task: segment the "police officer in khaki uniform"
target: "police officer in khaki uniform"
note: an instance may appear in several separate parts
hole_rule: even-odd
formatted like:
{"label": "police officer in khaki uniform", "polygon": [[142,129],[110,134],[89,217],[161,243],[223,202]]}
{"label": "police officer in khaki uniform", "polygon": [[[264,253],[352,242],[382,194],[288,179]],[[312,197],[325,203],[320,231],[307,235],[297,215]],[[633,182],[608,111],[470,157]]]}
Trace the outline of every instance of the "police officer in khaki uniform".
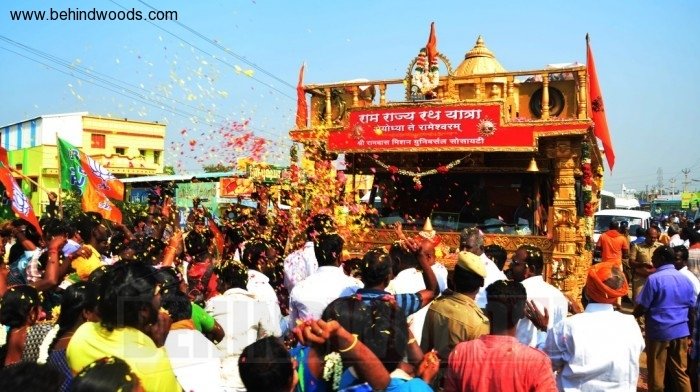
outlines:
{"label": "police officer in khaki uniform", "polygon": [[659,229],[655,227],[649,227],[646,232],[646,237],[644,242],[640,244],[634,244],[631,249],[630,253],[629,262],[633,277],[632,282],[632,288],[633,300],[636,305],[636,296],[640,293],[650,274],[655,271],[651,260],[654,250],[663,245],[658,241],[660,233]]}
{"label": "police officer in khaki uniform", "polygon": [[475,296],[483,285],[486,272],[484,264],[479,257],[470,252],[463,251],[459,253],[454,272],[454,291],[440,297],[433,301],[427,313],[423,329],[421,345],[423,352],[427,352],[432,349],[436,349],[442,362],[446,364],[449,354],[458,343],[465,341],[472,340],[489,333],[489,320],[475,302]]}

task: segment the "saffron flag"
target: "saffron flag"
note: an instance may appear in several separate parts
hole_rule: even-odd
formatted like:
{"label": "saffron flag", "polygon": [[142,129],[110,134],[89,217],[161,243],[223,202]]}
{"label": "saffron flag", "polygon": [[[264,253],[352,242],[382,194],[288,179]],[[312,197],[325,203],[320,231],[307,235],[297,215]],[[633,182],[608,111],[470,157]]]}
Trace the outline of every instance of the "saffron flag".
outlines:
{"label": "saffron flag", "polygon": [[298,82],[297,87],[297,103],[296,124],[297,128],[301,129],[305,129],[307,126],[307,120],[308,110],[305,92],[303,88],[303,83],[305,64],[302,64],[300,69]]}
{"label": "saffron flag", "polygon": [[98,163],[90,157],[71,144],[60,138],[57,138],[58,142],[59,157],[61,158],[61,189],[81,191],[83,186],[82,182],[88,179],[106,196],[111,199],[122,201],[124,197],[124,184]]}
{"label": "saffron flag", "polygon": [[70,143],[58,138],[59,163],[61,174],[61,189],[72,191],[82,195],[82,209],[87,212],[97,212],[104,218],[119,223],[123,220],[121,212],[107,197],[112,195],[119,200],[123,200],[123,183]]}
{"label": "saffron flag", "polygon": [[4,187],[6,196],[11,203],[11,208],[19,218],[24,219],[36,228],[40,235],[42,232],[35,214],[29,200],[18,185],[8,167],[4,162],[0,162],[0,181]]}
{"label": "saffron flag", "polygon": [[86,212],[95,212],[100,214],[103,218],[116,223],[122,223],[122,214],[118,207],[117,207],[96,187],[88,180],[82,194],[82,209]]}
{"label": "saffron flag", "polygon": [[9,165],[8,154],[6,149],[2,147],[0,147],[0,163],[4,164],[5,166],[9,168],[10,167]]}
{"label": "saffron flag", "polygon": [[594,60],[588,37],[586,34],[587,52],[588,93],[588,109],[589,117],[594,121],[594,135],[601,141],[609,168],[612,172],[615,160],[615,156],[605,114],[605,111],[602,94],[598,81]]}
{"label": "saffron flag", "polygon": [[216,224],[212,218],[208,218],[208,226],[213,236],[214,243],[218,253],[219,258],[223,256],[225,244],[224,236],[223,235]]}
{"label": "saffron flag", "polygon": [[431,66],[434,63],[437,55],[437,40],[435,30],[435,23],[431,22],[430,32],[428,41],[426,45],[426,53],[428,58],[428,62]]}

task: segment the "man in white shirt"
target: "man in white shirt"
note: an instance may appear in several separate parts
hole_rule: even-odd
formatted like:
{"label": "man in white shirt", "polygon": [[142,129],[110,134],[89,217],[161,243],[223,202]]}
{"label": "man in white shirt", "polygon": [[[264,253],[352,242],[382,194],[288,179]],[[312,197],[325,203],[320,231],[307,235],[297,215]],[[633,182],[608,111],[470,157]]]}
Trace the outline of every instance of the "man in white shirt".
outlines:
{"label": "man in white shirt", "polygon": [[226,390],[238,390],[244,387],[238,371],[238,358],[245,347],[261,338],[272,335],[274,331],[279,330],[279,323],[272,318],[266,303],[257,299],[254,295],[246,290],[248,276],[247,269],[238,262],[228,262],[217,273],[219,277],[219,291],[224,293],[211,298],[206,303],[206,311],[213,316],[225,331],[224,339],[216,345],[222,353],[221,372],[223,385]]}
{"label": "man in white shirt", "polygon": [[286,257],[283,264],[284,282],[285,286],[290,293],[297,283],[316,272],[318,265],[314,252],[314,246],[313,239],[317,233],[314,227],[311,225],[306,228],[306,241],[303,247],[293,252]]}
{"label": "man in white shirt", "polygon": [[358,288],[362,288],[362,283],[346,275],[340,265],[344,241],[338,234],[320,234],[314,244],[315,255],[319,265],[318,269],[315,273],[298,283],[290,293],[290,308],[289,327],[293,330],[297,320],[320,319],[323,311],[329,303],[338,298],[353,295]]}
{"label": "man in white shirt", "polygon": [[484,252],[484,240],[483,235],[478,228],[467,228],[460,233],[460,251],[467,251],[479,256],[485,267],[486,275],[484,278],[484,284],[479,290],[476,296],[475,300],[480,309],[486,309],[486,288],[491,284],[500,280],[507,280],[506,276],[501,270]]}
{"label": "man in white shirt", "polygon": [[267,268],[267,257],[266,253],[269,245],[260,240],[253,240],[248,243],[243,252],[242,262],[248,269],[248,282],[246,288],[248,292],[253,294],[258,300],[266,303],[269,311],[269,313],[278,328],[270,331],[274,336],[281,336],[282,332],[282,316],[278,298],[275,291],[269,282],[269,278],[261,271]]}
{"label": "man in white shirt", "polygon": [[[423,273],[416,268],[418,266],[416,258],[415,265],[407,266],[399,266],[400,270],[387,287],[387,291],[396,294],[414,293],[426,289]],[[448,271],[444,265],[436,261],[435,250],[435,242],[427,239],[417,238],[420,244],[419,253],[428,263],[436,277],[438,283],[439,293],[447,289],[447,283]]]}
{"label": "man in white shirt", "polygon": [[[401,271],[391,281],[386,290],[394,294],[409,294],[418,292],[427,288],[423,273],[416,268],[403,266]],[[448,271],[444,265],[436,261],[435,250],[435,246],[439,241],[434,237],[430,239],[422,237],[416,237],[414,240],[419,242],[420,246],[417,256],[423,258],[431,268],[437,280],[438,286],[438,295],[447,289],[447,283]],[[422,337],[423,327],[429,306],[425,306],[416,312],[408,316],[409,327],[416,341],[420,344]]]}
{"label": "man in white shirt", "polygon": [[165,342],[165,347],[176,377],[184,391],[204,390],[211,391],[221,390],[222,383],[221,372],[221,353],[217,347],[196,329],[191,318],[191,304],[186,294],[179,292],[174,292],[161,297],[161,306],[169,312],[173,322]]}
{"label": "man in white shirt", "polygon": [[680,245],[685,245],[685,240],[681,238],[681,232],[680,228],[676,225],[674,224],[670,224],[667,230],[667,234],[670,236],[669,246],[674,247]]}
{"label": "man in white shirt", "polygon": [[621,269],[610,262],[596,264],[590,268],[584,292],[584,300],[588,300],[585,311],[570,317],[556,324],[548,332],[544,350],[549,356],[557,375],[558,390],[570,391],[636,391],[639,373],[639,359],[645,345],[639,326],[633,316],[614,311],[613,305],[619,297],[627,295],[628,285]]}
{"label": "man in white shirt", "polygon": [[700,280],[688,269],[688,265],[689,253],[688,248],[682,245],[678,245],[673,247],[676,257],[675,268],[690,280],[693,286],[694,293],[694,297],[697,298],[700,293]]}
{"label": "man in white shirt", "polygon": [[[544,264],[542,251],[536,247],[528,245],[523,245],[516,250],[510,267],[512,280],[523,284],[527,292],[528,302],[534,301],[541,312],[546,308],[549,313],[549,328],[567,317],[569,301],[557,288],[544,281],[542,274]],[[532,347],[541,349],[545,342],[547,336],[546,331],[539,331],[535,325],[526,317],[518,321],[516,329],[516,338],[522,343]]]}

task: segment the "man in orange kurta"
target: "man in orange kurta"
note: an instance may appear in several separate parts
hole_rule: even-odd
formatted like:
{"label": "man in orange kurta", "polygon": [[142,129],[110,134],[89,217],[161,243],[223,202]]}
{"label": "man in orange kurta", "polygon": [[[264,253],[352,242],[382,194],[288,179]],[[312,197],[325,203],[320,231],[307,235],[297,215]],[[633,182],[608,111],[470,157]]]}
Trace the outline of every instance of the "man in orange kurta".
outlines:
{"label": "man in orange kurta", "polygon": [[596,247],[601,253],[601,262],[612,262],[621,267],[623,259],[627,259],[629,256],[629,243],[626,236],[620,233],[619,221],[612,221],[609,225],[609,230],[601,234],[597,242]]}

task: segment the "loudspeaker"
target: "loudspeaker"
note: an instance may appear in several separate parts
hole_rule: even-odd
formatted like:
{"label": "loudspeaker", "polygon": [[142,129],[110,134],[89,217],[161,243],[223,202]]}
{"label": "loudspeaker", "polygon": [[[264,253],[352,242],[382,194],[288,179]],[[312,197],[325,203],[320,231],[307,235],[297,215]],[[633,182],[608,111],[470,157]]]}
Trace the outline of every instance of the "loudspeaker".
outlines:
{"label": "loudspeaker", "polygon": [[[564,119],[577,118],[576,87],[575,81],[571,80],[559,80],[549,82],[549,113],[550,117],[559,117]],[[518,85],[518,94],[519,108],[518,117],[526,119],[540,119],[542,116],[542,110],[541,103],[543,90],[542,83],[538,82],[523,82]]]}
{"label": "loudspeaker", "polygon": [[[553,87],[549,87],[549,116],[554,117],[559,116],[563,111],[565,104],[564,96],[561,91]],[[543,88],[538,88],[530,97],[529,108],[534,117],[538,118],[542,118],[542,102]]]}

